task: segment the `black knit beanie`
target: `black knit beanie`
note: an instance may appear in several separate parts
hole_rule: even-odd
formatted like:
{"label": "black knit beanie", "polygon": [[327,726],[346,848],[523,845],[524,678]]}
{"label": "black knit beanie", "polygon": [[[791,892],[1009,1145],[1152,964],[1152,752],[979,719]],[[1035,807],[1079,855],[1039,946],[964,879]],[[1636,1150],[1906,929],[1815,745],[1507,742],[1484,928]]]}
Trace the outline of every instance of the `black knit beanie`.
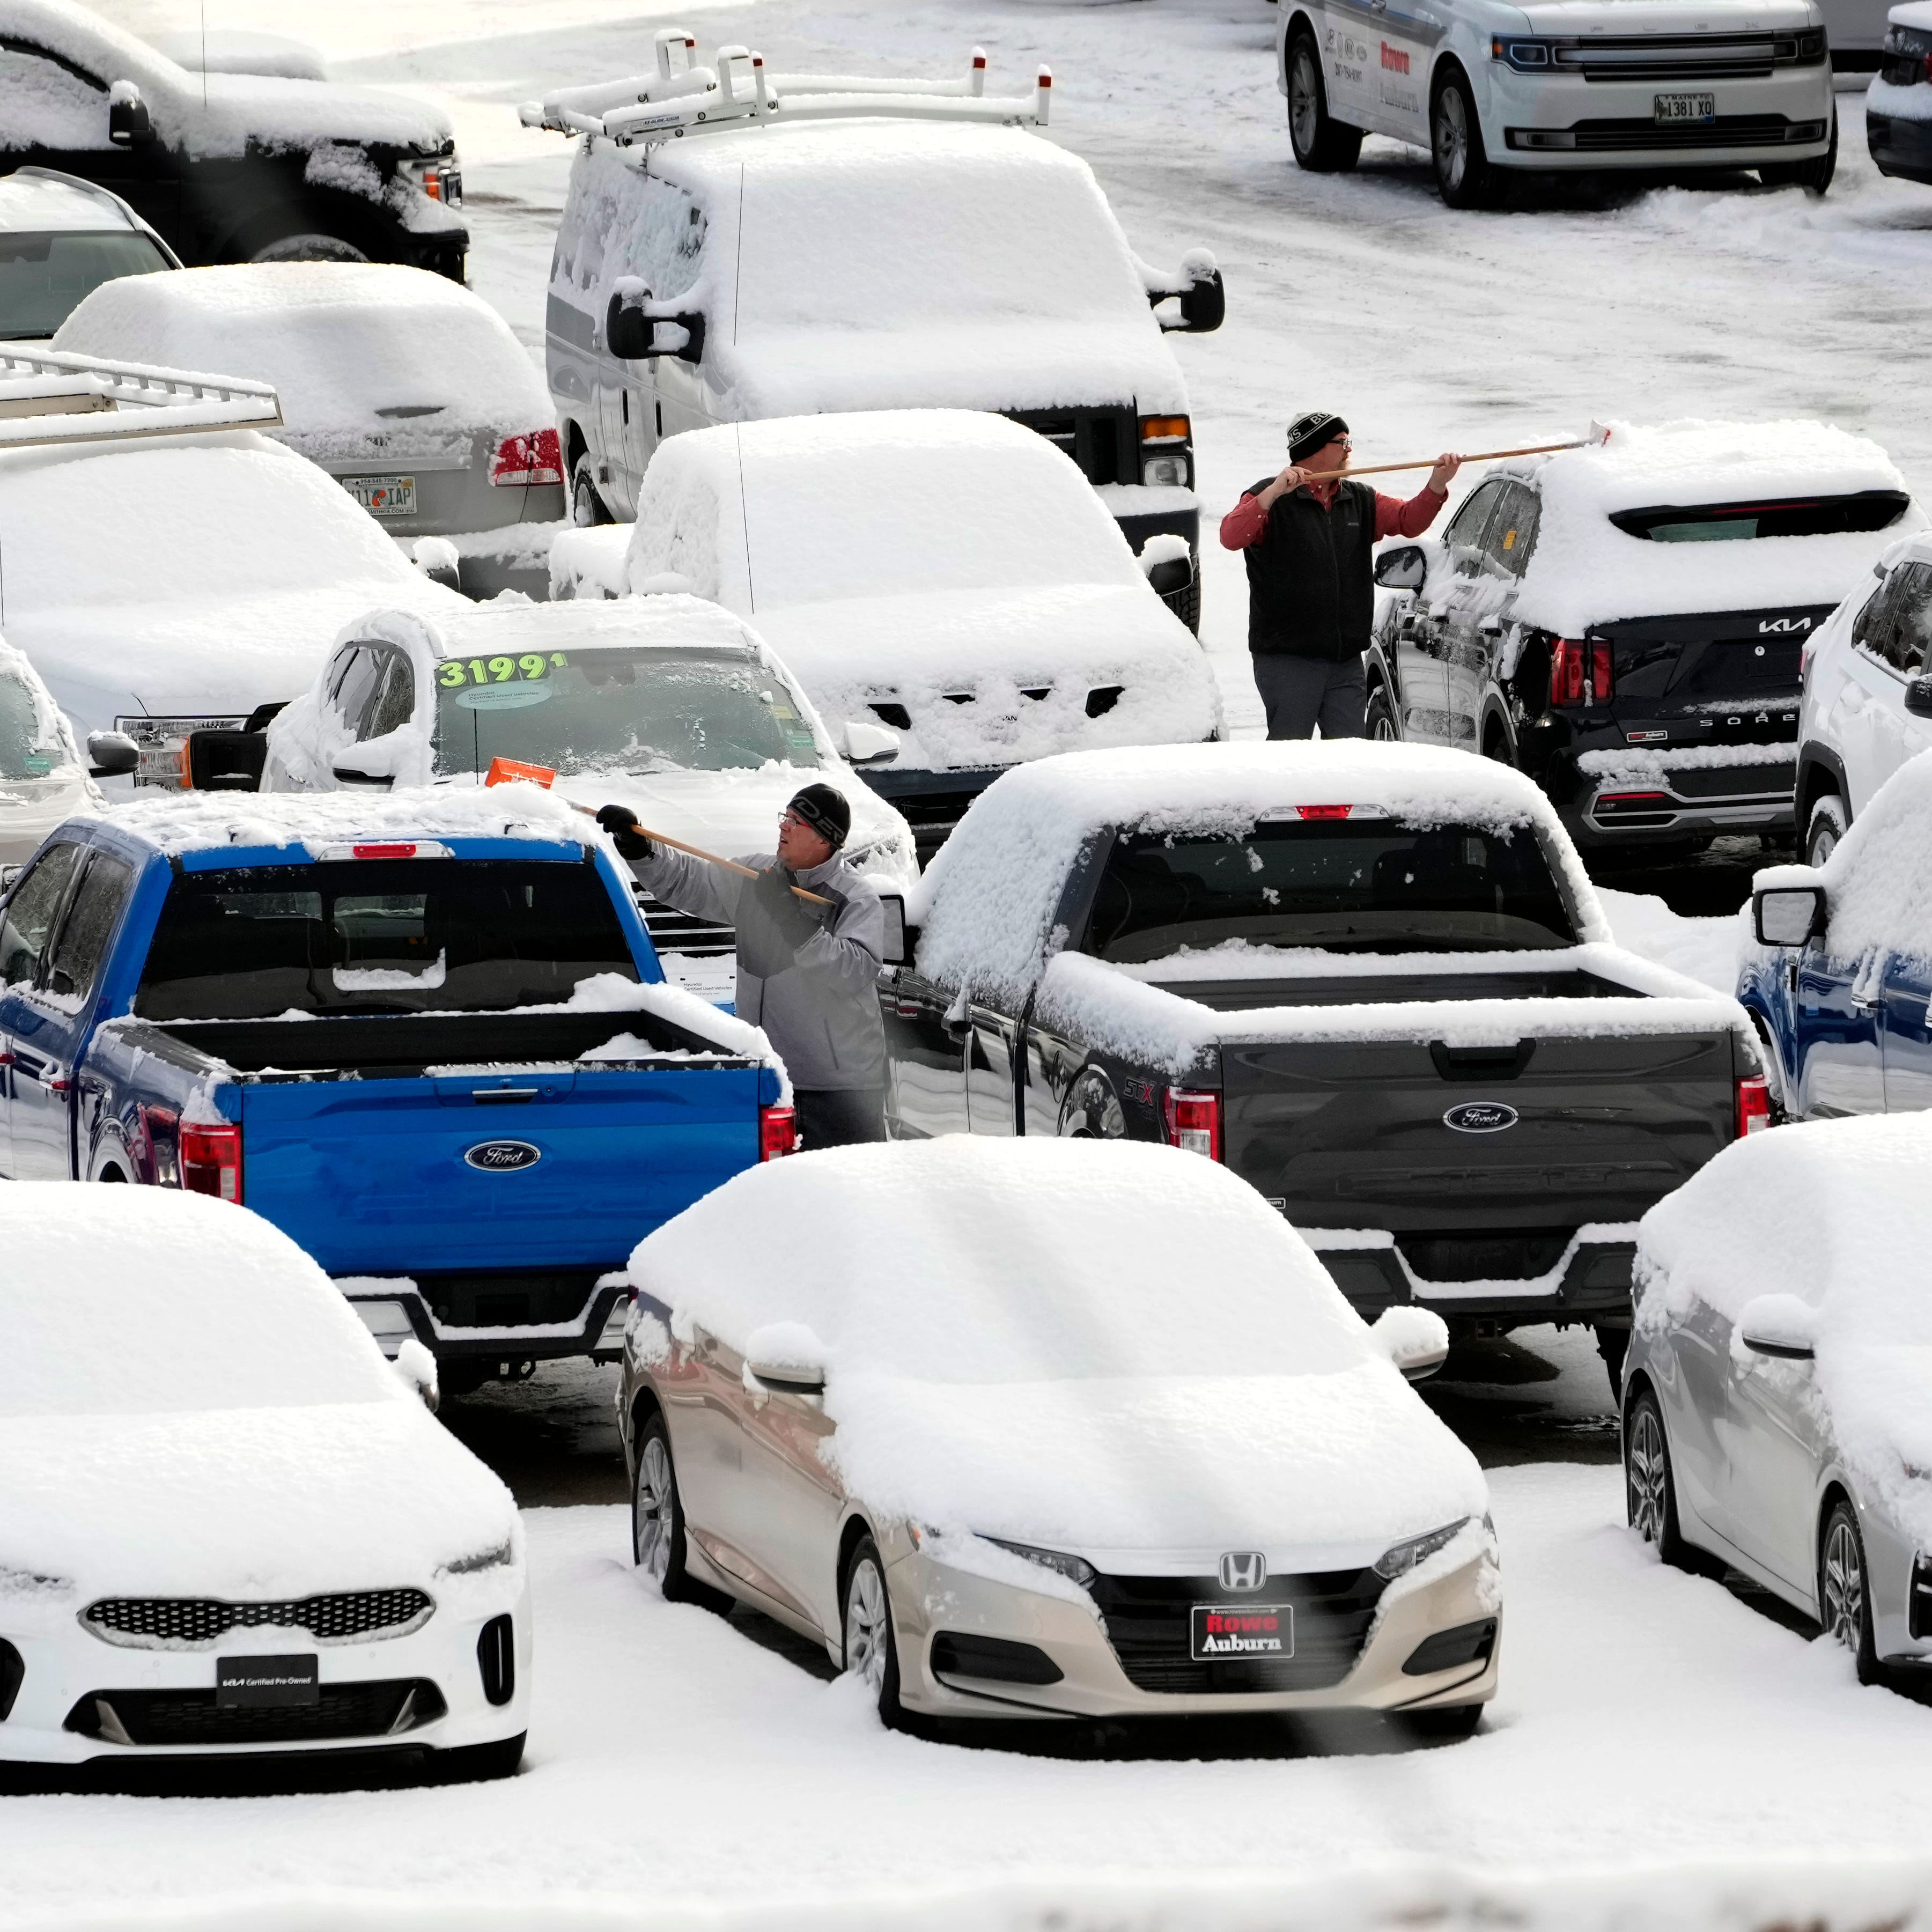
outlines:
{"label": "black knit beanie", "polygon": [[836,850],[844,843],[850,827],[850,808],[846,799],[830,785],[816,782],[800,790],[790,801],[789,810],[828,840]]}
{"label": "black knit beanie", "polygon": [[1298,465],[1338,436],[1348,434],[1348,426],[1344,419],[1328,412],[1317,410],[1305,413],[1288,424],[1287,436],[1290,463]]}

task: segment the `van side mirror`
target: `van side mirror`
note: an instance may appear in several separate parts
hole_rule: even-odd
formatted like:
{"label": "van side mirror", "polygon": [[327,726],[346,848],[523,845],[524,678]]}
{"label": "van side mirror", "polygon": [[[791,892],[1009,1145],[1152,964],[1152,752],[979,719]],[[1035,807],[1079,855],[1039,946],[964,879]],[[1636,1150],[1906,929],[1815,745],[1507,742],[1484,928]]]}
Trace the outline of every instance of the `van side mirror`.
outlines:
{"label": "van side mirror", "polygon": [[614,358],[631,362],[665,354],[694,365],[702,362],[706,320],[701,313],[681,314],[674,316],[652,316],[635,304],[650,298],[647,290],[640,296],[621,290],[612,296],[606,314],[604,336],[606,348]]}
{"label": "van side mirror", "polygon": [[1183,259],[1178,277],[1166,286],[1150,289],[1150,302],[1156,305],[1170,297],[1177,298],[1180,316],[1178,321],[1160,320],[1162,332],[1205,333],[1218,330],[1225,319],[1225,290],[1222,274],[1208,250],[1192,250]]}
{"label": "van side mirror", "polygon": [[1420,590],[1426,579],[1427,555],[1419,545],[1406,544],[1384,552],[1374,560],[1373,574],[1375,582],[1383,588],[1406,590]]}
{"label": "van side mirror", "polygon": [[106,730],[89,734],[86,744],[91,767],[89,776],[97,778],[130,775],[139,769],[141,750],[132,738],[118,731]]}
{"label": "van side mirror", "polygon": [[1766,946],[1800,947],[1825,928],[1826,909],[1825,891],[1820,887],[1766,889],[1754,893],[1753,901],[1754,926],[1757,943]]}
{"label": "van side mirror", "polygon": [[186,740],[189,788],[204,791],[254,792],[259,790],[266,762],[267,742],[265,726],[240,730],[214,729],[191,732]]}
{"label": "van side mirror", "polygon": [[110,144],[123,148],[150,144],[154,139],[149,111],[135,83],[124,80],[115,82],[110,92],[108,131]]}
{"label": "van side mirror", "polygon": [[1908,712],[1918,716],[1932,716],[1932,676],[1921,675],[1910,679],[1906,686],[1904,698],[1904,707]]}

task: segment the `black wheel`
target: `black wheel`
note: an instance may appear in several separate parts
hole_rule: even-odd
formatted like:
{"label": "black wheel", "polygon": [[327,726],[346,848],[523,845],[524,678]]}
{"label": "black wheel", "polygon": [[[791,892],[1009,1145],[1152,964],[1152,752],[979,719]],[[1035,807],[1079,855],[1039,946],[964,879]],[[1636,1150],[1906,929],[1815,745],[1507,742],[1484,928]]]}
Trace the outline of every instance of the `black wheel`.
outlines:
{"label": "black wheel", "polygon": [[1485,738],[1482,754],[1486,758],[1508,765],[1514,765],[1514,760],[1508,736],[1501,725],[1492,724]]}
{"label": "black wheel", "polygon": [[1366,708],[1365,735],[1372,740],[1385,742],[1400,742],[1400,731],[1386,686],[1378,683],[1370,693]]}
{"label": "black wheel", "polygon": [[1628,1412],[1624,1432],[1624,1452],[1628,1521],[1646,1541],[1654,1544],[1664,1562],[1673,1567],[1700,1574],[1709,1567],[1707,1560],[1682,1537],[1666,1437],[1660,1410],[1654,1395],[1646,1388],[1636,1397]]}
{"label": "black wheel", "polygon": [[1814,867],[1823,865],[1840,842],[1848,828],[1849,816],[1840,796],[1828,794],[1814,802],[1804,834],[1804,862]]}
{"label": "black wheel", "polygon": [[586,453],[579,457],[573,470],[572,484],[572,524],[579,527],[590,527],[610,524],[614,520],[596,489],[590,458]]}
{"label": "black wheel", "polygon": [[1319,55],[1312,34],[1304,29],[1297,34],[1288,52],[1287,109],[1292,147],[1298,166],[1312,172],[1347,171],[1357,165],[1364,131],[1333,119],[1329,115]]}
{"label": "black wheel", "polygon": [[1493,206],[1500,197],[1502,183],[1496,169],[1488,161],[1478,113],[1468,81],[1460,69],[1451,67],[1444,70],[1431,102],[1432,155],[1438,190],[1444,203],[1454,208],[1480,208]]}
{"label": "black wheel", "polygon": [[1820,1547],[1819,1576],[1820,1618],[1825,1632],[1854,1653],[1858,1682],[1870,1684],[1883,1681],[1875,1648],[1868,1569],[1856,1515],[1849,1503],[1841,1498],[1835,1502],[1827,1518]]}
{"label": "black wheel", "polygon": [[1200,626],[1201,590],[1198,572],[1183,590],[1162,595],[1168,608],[1198,636]]}
{"label": "black wheel", "polygon": [[1420,1742],[1446,1742],[1462,1740],[1473,1736],[1480,1725],[1484,1707],[1480,1702],[1434,1708],[1390,1714],[1398,1730]]}
{"label": "black wheel", "polygon": [[1613,1400],[1621,1400],[1623,1370],[1630,1333],[1628,1327],[1600,1324],[1594,1325],[1596,1344],[1608,1374]]}
{"label": "black wheel", "polygon": [[1798,187],[1816,196],[1822,196],[1828,190],[1834,176],[1838,149],[1838,124],[1834,110],[1827,152],[1823,156],[1802,162],[1762,164],[1756,169],[1761,183],[1767,188]]}
{"label": "black wheel", "polygon": [[524,1733],[513,1738],[484,1744],[458,1748],[436,1754],[434,1766],[438,1781],[446,1784],[496,1780],[513,1776],[519,1768],[526,1742]]}
{"label": "black wheel", "polygon": [[890,1726],[898,1726],[902,1715],[899,1698],[899,1669],[884,1566],[874,1540],[868,1534],[859,1540],[848,1561],[842,1596],[844,1667],[875,1695],[880,1719]]}
{"label": "black wheel", "polygon": [[691,1576],[688,1570],[686,1538],[667,1427],[661,1412],[651,1416],[638,1442],[632,1498],[633,1558],[657,1583],[668,1601],[691,1603],[722,1611],[729,1610],[730,1598]]}

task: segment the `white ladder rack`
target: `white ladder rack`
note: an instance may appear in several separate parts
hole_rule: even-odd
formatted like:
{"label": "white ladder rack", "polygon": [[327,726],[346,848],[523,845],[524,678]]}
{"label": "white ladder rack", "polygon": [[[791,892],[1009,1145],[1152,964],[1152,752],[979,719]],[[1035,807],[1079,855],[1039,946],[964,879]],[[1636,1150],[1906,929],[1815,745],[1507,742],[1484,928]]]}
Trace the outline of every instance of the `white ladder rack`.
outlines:
{"label": "white ladder rack", "polygon": [[117,362],[62,352],[25,350],[0,346],[0,448],[116,441],[242,429],[271,430],[284,425],[278,394],[273,386],[256,381]]}

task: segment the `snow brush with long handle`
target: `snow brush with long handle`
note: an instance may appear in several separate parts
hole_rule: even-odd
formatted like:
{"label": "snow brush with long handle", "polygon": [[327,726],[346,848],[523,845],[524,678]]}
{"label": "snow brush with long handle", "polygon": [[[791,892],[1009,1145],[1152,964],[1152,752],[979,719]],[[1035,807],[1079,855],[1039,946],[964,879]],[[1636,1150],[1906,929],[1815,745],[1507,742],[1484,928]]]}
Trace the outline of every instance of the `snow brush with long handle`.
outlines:
{"label": "snow brush with long handle", "polygon": [[[549,790],[556,776],[555,770],[501,758],[494,758],[484,782],[486,787],[518,781],[533,783]],[[638,832],[648,839],[754,880],[763,876],[757,870],[640,825]],[[796,896],[812,904],[836,909],[836,902],[794,884],[789,889]],[[574,800],[565,800],[573,808],[595,820],[597,812]]]}
{"label": "snow brush with long handle", "polygon": [[[1460,459],[1466,464],[1604,445],[1610,440],[1612,431],[1607,426],[1593,423],[1587,436],[1552,444],[1467,454]],[[1336,471],[1304,472],[1321,481],[1339,480],[1351,477],[1420,469],[1433,469],[1438,459],[1433,458],[1415,460],[1350,467]]]}

